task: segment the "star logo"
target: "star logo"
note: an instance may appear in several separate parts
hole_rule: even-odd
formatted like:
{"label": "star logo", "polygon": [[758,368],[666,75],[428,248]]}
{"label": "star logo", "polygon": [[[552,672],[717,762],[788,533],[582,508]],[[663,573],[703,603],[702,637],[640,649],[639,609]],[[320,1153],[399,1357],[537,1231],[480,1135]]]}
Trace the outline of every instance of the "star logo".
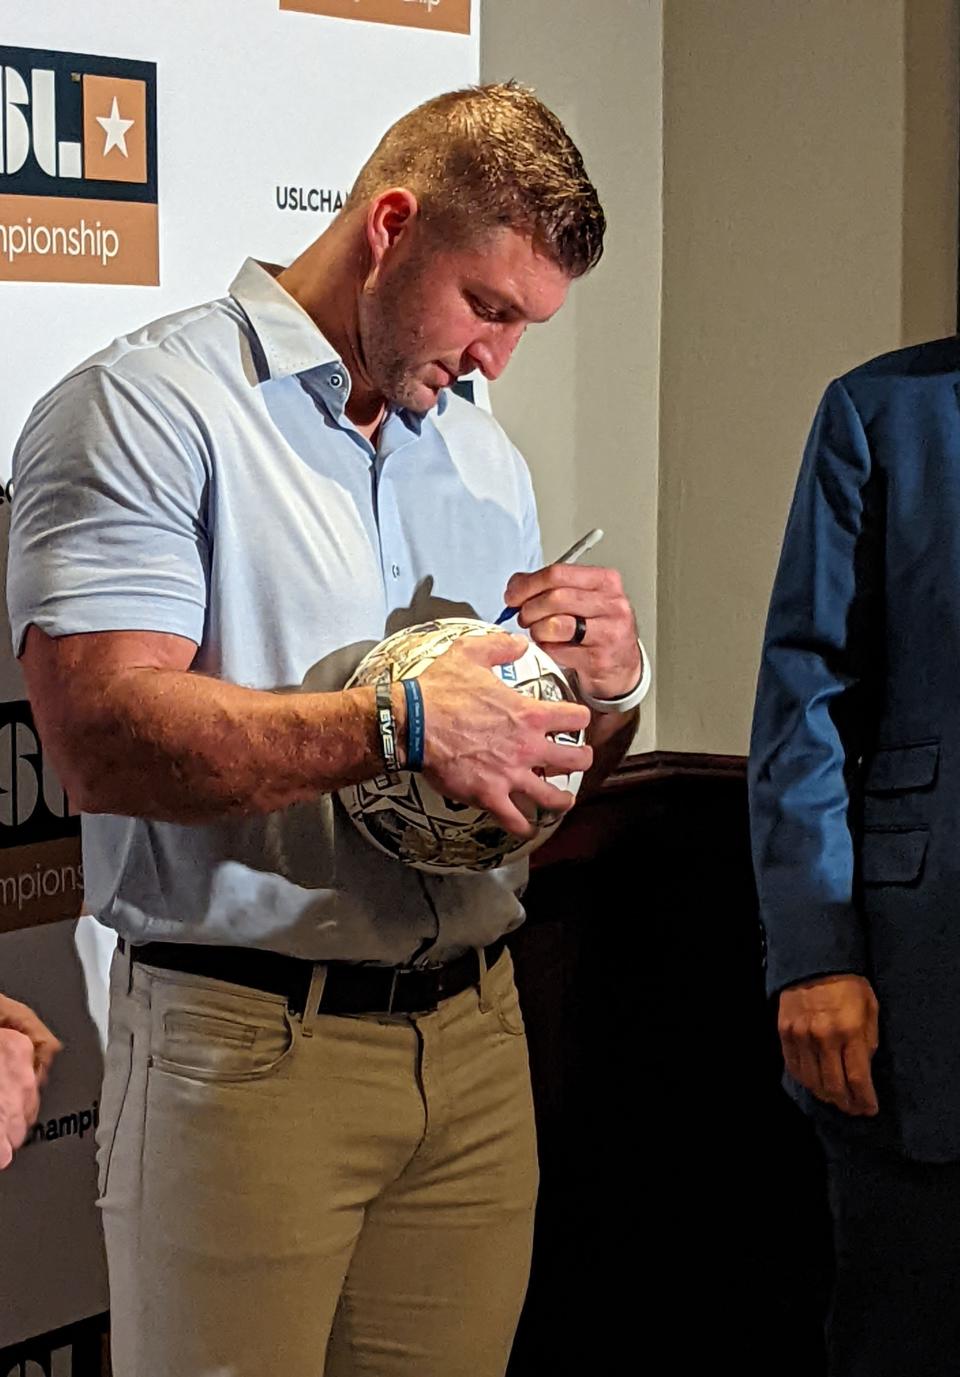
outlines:
{"label": "star logo", "polygon": [[147,181],[147,121],[146,84],[142,80],[87,73],[83,77],[83,108],[84,130],[83,169],[87,180],[139,183]]}
{"label": "star logo", "polygon": [[114,95],[109,116],[96,116],[97,121],[103,129],[106,136],[102,155],[106,157],[114,148],[118,149],[124,158],[128,157],[126,138],[127,131],[134,125],[135,121],[131,119],[124,119],[120,116],[117,97]]}

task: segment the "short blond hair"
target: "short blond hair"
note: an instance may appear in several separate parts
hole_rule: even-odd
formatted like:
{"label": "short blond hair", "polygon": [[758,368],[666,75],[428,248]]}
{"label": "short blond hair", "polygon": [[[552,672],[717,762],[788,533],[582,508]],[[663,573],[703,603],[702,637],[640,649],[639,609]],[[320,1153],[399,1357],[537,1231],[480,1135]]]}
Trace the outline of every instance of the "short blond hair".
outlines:
{"label": "short blond hair", "polygon": [[393,124],[359,174],[347,202],[348,210],[367,203],[392,186],[403,186],[415,194],[426,222],[463,241],[503,225],[529,235],[536,246],[573,278],[582,276],[601,259],[606,221],[597,193],[588,177],[581,154],[559,120],[528,88],[510,82],[478,86],[443,94],[418,107]]}

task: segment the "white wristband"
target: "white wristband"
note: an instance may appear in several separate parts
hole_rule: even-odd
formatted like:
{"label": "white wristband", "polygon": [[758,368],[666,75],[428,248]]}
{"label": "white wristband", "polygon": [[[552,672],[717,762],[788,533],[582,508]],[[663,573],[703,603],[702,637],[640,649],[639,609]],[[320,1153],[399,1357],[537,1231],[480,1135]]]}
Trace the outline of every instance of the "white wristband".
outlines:
{"label": "white wristband", "polygon": [[595,712],[602,714],[625,714],[631,712],[641,704],[650,689],[652,681],[652,667],[648,656],[642,643],[638,640],[642,664],[641,677],[636,687],[629,693],[620,697],[611,699],[596,699],[585,692],[578,684],[577,694],[581,702]]}

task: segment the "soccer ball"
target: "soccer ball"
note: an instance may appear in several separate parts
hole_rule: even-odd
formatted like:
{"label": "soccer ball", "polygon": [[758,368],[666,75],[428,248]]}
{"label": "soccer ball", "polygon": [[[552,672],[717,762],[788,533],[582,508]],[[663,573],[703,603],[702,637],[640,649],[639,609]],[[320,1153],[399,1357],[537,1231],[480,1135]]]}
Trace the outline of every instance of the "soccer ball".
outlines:
{"label": "soccer ball", "polygon": [[[385,853],[417,869],[438,874],[486,871],[528,854],[545,841],[559,825],[562,815],[538,808],[527,799],[521,806],[537,827],[536,835],[527,842],[506,832],[488,812],[441,796],[420,773],[402,772],[392,779],[386,776],[340,789],[339,796],[352,821],[369,841]],[[408,628],[384,640],[366,655],[346,687],[372,686],[387,669],[395,680],[417,677],[459,638],[499,633],[501,629],[486,622],[463,618],[446,618]],[[532,641],[519,659],[491,670],[507,685],[524,694],[550,701],[577,701],[561,668]],[[576,795],[582,776],[581,772],[550,776],[551,784]],[[583,743],[585,732],[558,734],[555,739],[573,747]]]}

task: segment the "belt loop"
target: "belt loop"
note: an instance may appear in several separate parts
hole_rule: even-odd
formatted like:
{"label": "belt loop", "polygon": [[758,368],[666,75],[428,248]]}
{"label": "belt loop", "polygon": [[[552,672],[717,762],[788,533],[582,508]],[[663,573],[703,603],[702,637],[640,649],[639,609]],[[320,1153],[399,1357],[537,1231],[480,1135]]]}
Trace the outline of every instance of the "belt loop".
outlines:
{"label": "belt loop", "polygon": [[301,1032],[304,1037],[313,1037],[313,1024],[320,1008],[326,981],[327,971],[327,963],[314,963],[301,1022]]}
{"label": "belt loop", "polygon": [[387,1014],[392,1016],[394,1009],[394,1005],[399,975],[399,968],[395,966],[392,972],[392,976],[388,1000]]}
{"label": "belt loop", "polygon": [[479,1009],[482,1014],[488,1014],[493,1007],[490,985],[489,972],[487,966],[485,949],[481,947],[476,949],[479,968]]}
{"label": "belt loop", "polygon": [[118,937],[117,942],[117,951],[119,958],[121,977],[121,987],[128,996],[132,993],[133,973],[132,945],[128,938]]}

